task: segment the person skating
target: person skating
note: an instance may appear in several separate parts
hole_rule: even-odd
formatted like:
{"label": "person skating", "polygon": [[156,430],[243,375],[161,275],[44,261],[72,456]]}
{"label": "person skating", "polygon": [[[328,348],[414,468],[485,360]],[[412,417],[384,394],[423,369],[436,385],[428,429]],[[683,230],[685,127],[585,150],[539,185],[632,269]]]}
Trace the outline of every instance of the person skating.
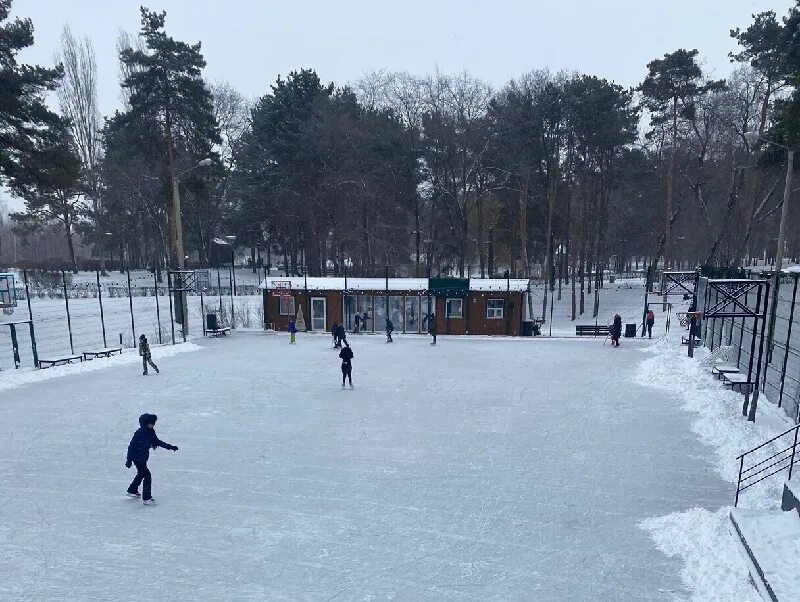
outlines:
{"label": "person skating", "polygon": [[142,358],[143,371],[143,375],[148,375],[148,363],[159,375],[159,369],[156,364],[154,364],[151,358],[151,351],[146,337],[143,333],[139,338],[139,354]]}
{"label": "person skating", "polygon": [[392,335],[394,327],[392,322],[391,319],[387,318],[386,321],[386,327],[387,343],[389,343],[393,342]]}
{"label": "person skating", "polygon": [[338,323],[333,322],[331,333],[333,341],[333,348],[338,348],[341,346],[338,337]]}
{"label": "person skating", "polygon": [[290,334],[290,344],[296,344],[296,337],[297,329],[294,318],[290,317],[288,325],[288,331]]}
{"label": "person skating", "polygon": [[437,329],[436,318],[435,313],[431,313],[428,319],[428,330],[433,339],[430,345],[436,345],[437,339]]}
{"label": "person skating", "polygon": [[361,317],[359,313],[357,312],[354,317],[354,327],[353,334],[358,334],[360,331],[360,327]]}
{"label": "person skating", "polygon": [[619,340],[621,336],[622,332],[622,320],[620,314],[615,314],[610,332],[612,344],[613,347],[619,347],[620,345]]}
{"label": "person skating", "polygon": [[648,334],[648,338],[652,338],[652,330],[654,325],[655,319],[655,315],[652,309],[649,309],[647,313],[646,320],[646,325]]}
{"label": "person skating", "polygon": [[[154,505],[157,501],[152,498],[151,489],[152,479],[151,474],[147,466],[150,450],[159,447],[174,451],[178,450],[177,446],[171,445],[159,440],[154,429],[158,417],[154,414],[145,413],[139,417],[140,428],[134,434],[129,444],[125,466],[129,469],[132,465],[136,465],[137,473],[127,490],[127,494],[132,497],[141,497],[144,505]],[[140,496],[139,490],[139,484],[143,484],[143,490]]]}
{"label": "person skating", "polygon": [[339,324],[337,328],[337,335],[338,341],[337,345],[340,349],[343,343],[346,344],[346,337],[347,333],[344,324]]}
{"label": "person skating", "polygon": [[352,374],[352,366],[351,362],[354,356],[353,352],[348,343],[344,341],[344,347],[340,352],[339,356],[342,360],[341,368],[342,374],[342,387],[344,390],[346,380],[349,380],[349,385],[351,389],[353,389]]}
{"label": "person skating", "polygon": [[361,320],[361,327],[363,332],[367,332],[367,323],[370,318],[366,310],[362,313]]}

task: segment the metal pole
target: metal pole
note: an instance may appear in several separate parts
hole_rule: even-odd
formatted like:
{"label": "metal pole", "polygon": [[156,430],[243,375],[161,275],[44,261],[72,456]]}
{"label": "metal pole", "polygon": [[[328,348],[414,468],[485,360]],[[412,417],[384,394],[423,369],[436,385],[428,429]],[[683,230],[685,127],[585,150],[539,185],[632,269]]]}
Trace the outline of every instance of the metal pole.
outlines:
{"label": "metal pole", "polygon": [[235,328],[234,300],[233,279],[233,265],[231,265],[231,271],[229,275],[229,287],[231,307],[231,328]]}
{"label": "metal pole", "polygon": [[[307,320],[305,324],[305,332],[313,330],[312,318],[311,320],[310,302],[307,285],[307,274],[304,269],[304,299],[306,308],[306,312]],[[309,326],[312,326],[312,328],[310,329]]]}
{"label": "metal pole", "polygon": [[68,327],[70,344],[71,352],[74,356],[74,351],[73,338],[71,326],[71,318],[69,308],[67,287],[66,286],[65,272],[62,269],[62,275],[63,289],[65,301]]}
{"label": "metal pole", "polygon": [[171,273],[168,271],[168,293],[170,312],[171,338],[172,344],[175,345],[175,325],[174,318],[173,297]]}
{"label": "metal pole", "polygon": [[154,272],[153,276],[154,278],[154,291],[156,307],[157,318],[158,328],[158,332],[159,344],[163,344],[162,335],[162,329],[160,319],[160,310],[158,290],[157,274]]}
{"label": "metal pole", "polygon": [[779,284],[782,268],[784,248],[785,234],[788,218],[793,176],[794,151],[789,149],[787,159],[787,169],[785,179],[785,185],[775,260],[774,278],[770,324],[768,346],[768,364],[771,359],[774,337],[774,332],[779,290]]}
{"label": "metal pole", "polygon": [[202,290],[200,291],[201,313],[201,319],[203,335],[205,338],[206,334],[206,319],[204,307],[204,302]]}
{"label": "metal pole", "polygon": [[[751,344],[750,356],[748,366],[748,382],[752,382],[752,371],[755,353],[758,324],[758,316],[754,316],[753,334]],[[748,385],[748,389],[745,398],[743,409],[743,415],[747,416],[750,399],[750,385]],[[759,285],[757,294],[756,307],[760,307],[762,289]]]}
{"label": "metal pole", "polygon": [[740,464],[738,477],[737,482],[737,488],[735,498],[735,502],[734,506],[736,507],[738,504],[739,492],[740,494],[741,477],[743,470],[744,454],[740,459]]}
{"label": "metal pole", "polygon": [[[136,347],[136,337],[134,317],[132,298],[130,271],[128,266],[127,271],[127,283],[129,299],[130,314],[131,320],[132,336],[133,346]],[[184,321],[185,323],[185,316]]]}
{"label": "metal pole", "polygon": [[[755,422],[755,419],[759,394],[759,388],[758,383],[762,361],[765,337],[765,329],[767,321],[767,299],[769,295],[770,284],[767,282],[765,286],[767,287],[765,292],[764,299],[765,303],[762,313],[762,330],[759,344],[759,348],[757,364],[758,368],[753,399],[748,417],[748,421]],[[766,378],[766,368],[769,364],[765,363],[765,373],[762,387],[765,388]]]}
{"label": "metal pole", "polygon": [[220,269],[218,265],[217,271],[218,273],[218,287],[219,309],[219,313],[220,313],[219,317],[220,321],[222,319],[223,311],[222,298]]}
{"label": "metal pole", "polygon": [[388,271],[388,265],[385,265],[385,317],[388,321],[389,317],[389,294]]}
{"label": "metal pole", "polygon": [[31,340],[32,354],[34,362],[34,366],[38,368],[38,356],[36,342],[34,326],[32,319],[29,323],[30,336]]}
{"label": "metal pole", "polygon": [[[746,319],[744,316],[741,323],[740,338],[738,346],[737,363],[737,368],[740,364],[741,360],[741,356],[743,345],[743,339],[745,328]],[[748,302],[749,290],[745,294],[745,306],[748,306]]]}
{"label": "metal pole", "polygon": [[780,392],[779,393],[778,407],[782,407],[782,399],[783,395],[790,345],[793,321],[798,284],[798,279],[800,278],[800,274],[795,273],[791,307],[790,312],[787,336],[785,346],[785,354],[782,367]]}
{"label": "metal pole", "polygon": [[236,296],[236,290],[235,269],[235,258],[234,253],[233,246],[231,246],[232,256],[232,285],[233,295]]}
{"label": "metal pole", "polygon": [[551,293],[550,300],[550,310],[549,331],[549,336],[552,337],[553,312],[553,297]]}
{"label": "metal pole", "polygon": [[[167,116],[167,142],[168,160],[172,191],[172,220],[170,232],[176,261],[177,269],[182,272],[185,267],[185,260],[183,244],[182,219],[178,177],[176,173],[173,155],[173,145],[170,116],[168,111]],[[181,326],[184,342],[188,331],[188,305],[185,291],[181,290],[180,295],[182,321]],[[185,288],[181,281],[181,289]]]}
{"label": "metal pole", "polygon": [[104,322],[104,312],[102,298],[102,293],[100,279],[100,274],[99,269],[96,273],[98,296],[100,312],[101,322],[103,341],[104,348],[108,347],[107,343],[105,323]]}
{"label": "metal pole", "polygon": [[31,302],[29,289],[28,284],[27,270],[23,270],[23,277],[25,288],[26,297],[29,314],[29,318],[32,323],[33,318]]}
{"label": "metal pole", "polygon": [[790,461],[788,479],[786,480],[791,480],[793,470],[793,466],[795,458],[797,445],[798,441],[798,432],[800,429],[800,424],[795,429],[794,440],[793,444],[791,457]]}

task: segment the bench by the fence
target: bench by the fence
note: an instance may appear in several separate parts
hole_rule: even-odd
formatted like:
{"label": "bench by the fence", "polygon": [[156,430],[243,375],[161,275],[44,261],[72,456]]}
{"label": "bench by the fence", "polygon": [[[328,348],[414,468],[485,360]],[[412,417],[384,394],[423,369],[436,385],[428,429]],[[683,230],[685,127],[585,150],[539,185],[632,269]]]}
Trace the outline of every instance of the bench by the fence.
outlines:
{"label": "bench by the fence", "polygon": [[610,330],[609,326],[605,325],[576,325],[576,336],[606,336],[609,334]]}
{"label": "bench by the fence", "polygon": [[741,392],[750,392],[754,384],[753,382],[749,381],[747,375],[744,374],[738,373],[727,373],[723,375],[723,382],[725,386],[730,386],[733,391],[737,389]]}
{"label": "bench by the fence", "polygon": [[215,336],[213,337],[221,336],[225,336],[232,329],[229,327],[220,327],[222,328],[206,329],[205,332],[205,336]]}
{"label": "bench by the fence", "polygon": [[103,348],[92,350],[82,352],[83,358],[86,361],[98,358],[107,358],[115,354],[122,354],[122,347],[111,347],[109,348]]}
{"label": "bench by the fence", "polygon": [[[695,347],[699,347],[703,345],[702,339],[696,338],[694,340],[694,345]],[[688,345],[690,341],[689,337],[683,336],[682,339],[682,345]]]}
{"label": "bench by the fence", "polygon": [[739,372],[739,368],[735,365],[731,364],[720,364],[713,366],[712,373],[718,376],[721,380],[725,374],[734,374]]}
{"label": "bench by the fence", "polygon": [[38,357],[38,368],[43,369],[55,366],[70,364],[78,361],[83,362],[83,356],[79,355],[70,355],[66,354],[61,356],[57,356],[50,358],[46,358]]}

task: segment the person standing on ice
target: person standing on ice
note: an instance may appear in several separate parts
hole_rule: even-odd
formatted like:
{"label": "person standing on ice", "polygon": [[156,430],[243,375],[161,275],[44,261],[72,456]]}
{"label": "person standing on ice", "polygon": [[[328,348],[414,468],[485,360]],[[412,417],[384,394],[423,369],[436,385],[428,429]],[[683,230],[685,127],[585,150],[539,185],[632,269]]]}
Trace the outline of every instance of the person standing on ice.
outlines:
{"label": "person standing on ice", "polygon": [[428,328],[429,334],[434,338],[430,345],[436,345],[437,339],[437,329],[436,318],[435,313],[431,313],[428,318]]}
{"label": "person standing on ice", "polygon": [[342,360],[341,368],[342,374],[342,387],[344,390],[346,380],[349,380],[349,385],[351,389],[353,389],[352,374],[352,366],[351,362],[354,356],[353,352],[348,343],[345,341],[344,346],[339,355]]}
{"label": "person standing on ice", "polygon": [[355,334],[359,333],[360,329],[360,325],[361,317],[360,315],[357,311],[354,317],[354,327],[353,334]]}
{"label": "person standing on ice", "polygon": [[288,331],[290,334],[290,344],[296,344],[296,337],[297,329],[294,318],[290,317],[288,325]]}
{"label": "person standing on ice", "polygon": [[[137,473],[127,490],[127,494],[131,497],[142,498],[143,504],[148,505],[156,505],[156,500],[152,498],[151,491],[152,477],[147,465],[151,447],[154,451],[158,446],[173,451],[179,450],[177,446],[171,445],[159,440],[154,429],[158,417],[154,414],[145,413],[139,417],[140,428],[134,434],[129,444],[125,466],[129,469],[132,465],[136,465]],[[138,489],[143,482],[143,491],[141,496]]]}
{"label": "person standing on ice", "polygon": [[338,338],[338,323],[334,321],[331,331],[332,336],[333,340],[333,347],[335,348],[339,348],[340,344]]}
{"label": "person standing on ice", "polygon": [[393,342],[392,336],[393,330],[394,329],[393,322],[387,316],[386,323],[386,327],[387,343],[389,343]]}
{"label": "person standing on ice", "polygon": [[652,338],[652,330],[654,325],[655,319],[655,315],[652,309],[649,309],[647,313],[646,320],[646,325],[648,334],[648,338]]}
{"label": "person standing on ice", "polygon": [[612,344],[612,347],[619,347],[620,345],[619,340],[621,336],[622,332],[622,320],[620,314],[615,314],[610,332]]}
{"label": "person standing on ice", "polygon": [[143,370],[143,375],[148,375],[148,363],[159,375],[159,368],[152,362],[150,347],[145,335],[143,333],[139,338],[139,354],[142,358]]}
{"label": "person standing on ice", "polygon": [[346,337],[347,333],[344,324],[339,324],[337,328],[337,338],[338,336],[337,348],[341,348],[343,343],[346,344]]}
{"label": "person standing on ice", "polygon": [[365,310],[361,318],[361,327],[363,332],[367,332],[367,323],[370,318],[366,310]]}

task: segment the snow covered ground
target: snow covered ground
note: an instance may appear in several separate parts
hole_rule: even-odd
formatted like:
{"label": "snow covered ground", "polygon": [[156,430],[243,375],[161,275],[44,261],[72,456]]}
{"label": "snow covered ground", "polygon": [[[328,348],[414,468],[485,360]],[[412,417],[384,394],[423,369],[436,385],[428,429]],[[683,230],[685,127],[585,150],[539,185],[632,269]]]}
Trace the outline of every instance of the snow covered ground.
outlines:
{"label": "snow covered ground", "polygon": [[[391,346],[379,336],[353,337],[355,391],[340,391],[339,362],[327,336],[301,335],[291,348],[285,336],[238,332],[228,339],[201,341],[202,349],[156,359],[163,373],[145,378],[136,365],[119,359],[92,373],[66,366],[55,378],[3,390],[0,418],[6,434],[0,443],[0,600],[139,600],[142,596],[170,600],[669,600],[692,597],[681,576],[684,558],[665,555],[638,524],[649,517],[669,515],[696,507],[715,509],[731,501],[730,484],[715,471],[714,452],[693,431],[681,395],[636,381],[652,357],[648,342],[627,340],[615,351],[598,340],[443,338],[432,348],[424,337],[399,335]],[[158,413],[158,435],[181,448],[176,453],[159,450],[151,455],[156,508],[123,497],[133,473],[124,468],[126,446],[142,412]]]}

